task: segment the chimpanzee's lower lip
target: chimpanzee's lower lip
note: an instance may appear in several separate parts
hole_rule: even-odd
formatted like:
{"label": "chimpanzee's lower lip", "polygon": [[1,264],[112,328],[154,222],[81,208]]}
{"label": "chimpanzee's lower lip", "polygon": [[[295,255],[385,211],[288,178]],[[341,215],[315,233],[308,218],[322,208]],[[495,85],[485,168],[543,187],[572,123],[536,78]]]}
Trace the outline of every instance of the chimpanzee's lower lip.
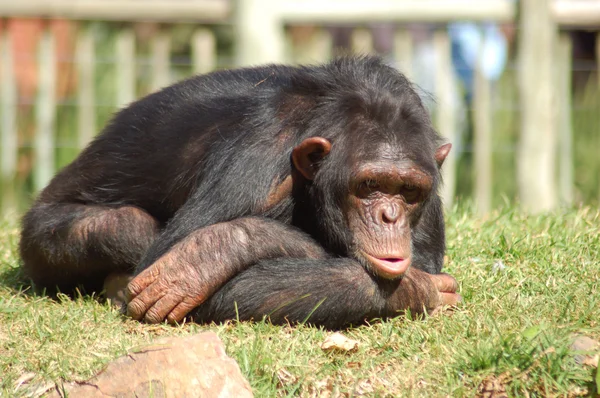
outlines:
{"label": "chimpanzee's lower lip", "polygon": [[368,261],[374,266],[375,270],[374,270],[378,275],[389,278],[397,278],[403,276],[411,264],[411,256],[402,257],[385,255],[386,256],[374,256],[367,253],[363,252]]}

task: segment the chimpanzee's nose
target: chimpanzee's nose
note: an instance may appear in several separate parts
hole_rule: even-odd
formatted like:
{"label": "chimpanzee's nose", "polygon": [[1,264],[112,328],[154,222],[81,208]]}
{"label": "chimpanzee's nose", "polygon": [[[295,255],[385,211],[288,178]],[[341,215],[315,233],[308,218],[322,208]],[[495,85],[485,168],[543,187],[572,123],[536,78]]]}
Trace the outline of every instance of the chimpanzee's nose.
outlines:
{"label": "chimpanzee's nose", "polygon": [[386,224],[392,224],[397,222],[400,217],[400,210],[399,206],[392,204],[386,204],[381,206],[380,213],[380,218],[379,216],[380,221]]}

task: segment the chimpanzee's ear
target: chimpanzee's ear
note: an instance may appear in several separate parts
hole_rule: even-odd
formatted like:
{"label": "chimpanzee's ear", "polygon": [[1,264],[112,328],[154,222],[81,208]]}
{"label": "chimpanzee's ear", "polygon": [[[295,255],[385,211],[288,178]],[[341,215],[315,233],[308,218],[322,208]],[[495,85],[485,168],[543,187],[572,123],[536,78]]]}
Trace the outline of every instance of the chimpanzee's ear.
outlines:
{"label": "chimpanzee's ear", "polygon": [[292,154],[292,161],[297,170],[308,180],[312,180],[317,172],[318,162],[324,158],[331,150],[331,143],[327,139],[320,137],[312,137],[306,139],[293,149]]}
{"label": "chimpanzee's ear", "polygon": [[441,167],[444,161],[448,155],[451,149],[452,145],[451,143],[448,143],[441,146],[436,150],[435,155],[435,159],[438,165],[438,168],[442,168]]}

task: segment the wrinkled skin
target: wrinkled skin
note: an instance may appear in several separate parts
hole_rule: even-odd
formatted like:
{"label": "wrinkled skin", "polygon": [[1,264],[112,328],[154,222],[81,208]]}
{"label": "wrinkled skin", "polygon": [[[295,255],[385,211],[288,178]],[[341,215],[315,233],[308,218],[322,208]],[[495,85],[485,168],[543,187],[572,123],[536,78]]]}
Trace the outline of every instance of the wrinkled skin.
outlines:
{"label": "wrinkled skin", "polygon": [[129,315],[145,322],[178,322],[188,315],[199,322],[257,318],[268,314],[273,322],[310,322],[330,327],[340,327],[374,318],[392,317],[407,309],[430,312],[459,301],[454,278],[441,273],[445,247],[443,212],[439,196],[440,168],[450,149],[436,133],[418,95],[404,76],[375,57],[345,57],[323,65],[296,68],[276,65],[217,72],[183,81],[137,101],[120,111],[79,157],[52,180],[23,219],[20,247],[24,270],[37,287],[48,289],[100,291],[105,281],[111,292],[124,292],[115,285],[133,275],[126,289]]}

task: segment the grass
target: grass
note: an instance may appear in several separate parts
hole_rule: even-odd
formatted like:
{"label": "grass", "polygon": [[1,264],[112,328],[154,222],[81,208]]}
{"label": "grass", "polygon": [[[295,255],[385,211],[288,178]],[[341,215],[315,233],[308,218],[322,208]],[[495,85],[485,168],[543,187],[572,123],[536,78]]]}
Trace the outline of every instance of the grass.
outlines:
{"label": "grass", "polygon": [[[569,348],[574,334],[583,334],[600,341],[600,212],[593,208],[566,210],[543,216],[525,216],[512,207],[506,207],[483,220],[474,218],[468,210],[455,210],[448,215],[448,253],[447,270],[460,281],[464,303],[457,310],[416,320],[404,317],[348,330],[344,334],[360,342],[358,351],[344,354],[323,352],[318,346],[329,332],[313,327],[280,327],[262,323],[237,323],[203,326],[188,324],[176,327],[144,325],[125,318],[109,306],[89,297],[70,298],[63,295],[56,300],[30,293],[18,267],[19,262],[16,250],[18,231],[13,222],[0,227],[0,396],[32,396],[35,384],[88,378],[117,356],[162,336],[186,335],[212,329],[220,336],[250,382],[257,397],[284,396],[362,396],[474,396],[481,389],[500,391],[505,389],[510,396],[593,396],[597,391],[596,378],[600,378],[597,370],[577,365]],[[28,386],[15,390],[15,383],[23,374],[33,378]]]}

